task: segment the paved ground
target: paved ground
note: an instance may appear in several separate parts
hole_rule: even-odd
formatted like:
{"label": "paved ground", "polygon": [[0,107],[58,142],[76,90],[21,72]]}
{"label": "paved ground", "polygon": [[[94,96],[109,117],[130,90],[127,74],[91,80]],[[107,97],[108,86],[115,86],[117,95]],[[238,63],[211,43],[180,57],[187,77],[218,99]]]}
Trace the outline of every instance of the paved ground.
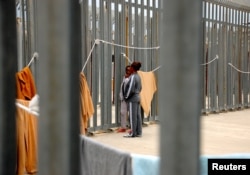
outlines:
{"label": "paved ground", "polygon": [[[229,112],[217,114],[210,114],[206,116],[202,116],[201,123],[201,155],[215,155],[237,153],[250,153],[250,109],[243,109],[245,110]],[[139,138],[123,138],[124,133],[115,133],[117,132],[95,134],[91,138],[109,146],[123,150],[133,153],[149,155],[159,155],[159,124],[151,124],[146,127],[143,127],[143,137]]]}

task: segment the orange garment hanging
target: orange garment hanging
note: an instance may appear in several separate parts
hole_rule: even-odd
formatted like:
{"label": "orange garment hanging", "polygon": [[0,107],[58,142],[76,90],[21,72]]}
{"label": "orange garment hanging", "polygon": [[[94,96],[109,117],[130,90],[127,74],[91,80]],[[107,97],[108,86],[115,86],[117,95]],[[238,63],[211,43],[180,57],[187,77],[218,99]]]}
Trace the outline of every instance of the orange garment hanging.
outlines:
{"label": "orange garment hanging", "polygon": [[[17,120],[17,173],[23,175],[24,172],[29,173],[33,173],[37,172],[37,162],[38,158],[37,149],[37,117],[30,114],[22,109],[17,108],[16,118]],[[36,92],[36,88],[33,76],[31,71],[29,67],[25,67],[25,68],[16,74],[16,94],[17,102],[24,105],[28,107],[30,99],[35,96]]]}
{"label": "orange garment hanging", "polygon": [[[32,174],[37,172],[38,155],[37,154],[38,150],[37,149],[37,117],[29,113],[25,110],[21,108],[17,107],[16,116],[17,137],[17,167],[16,174],[19,175],[23,175],[26,173],[30,173]],[[29,106],[29,102],[30,101],[17,99],[16,102],[28,107]]]}
{"label": "orange garment hanging", "polygon": [[94,108],[91,96],[88,85],[86,79],[85,75],[81,72],[80,75],[80,116],[81,124],[80,129],[81,127],[81,134],[85,135],[85,131],[87,128],[88,127],[88,123],[89,119],[93,116],[94,112]]}
{"label": "orange garment hanging", "polygon": [[31,71],[29,67],[24,67],[20,72],[16,73],[16,99],[31,100],[34,95],[35,97],[36,92],[36,88],[34,79]]}
{"label": "orange garment hanging", "polygon": [[151,106],[151,102],[153,98],[153,96],[157,89],[155,77],[154,73],[151,71],[149,72],[137,71],[141,79],[142,89],[140,94],[141,100],[140,102],[146,116],[148,116],[150,112]]}

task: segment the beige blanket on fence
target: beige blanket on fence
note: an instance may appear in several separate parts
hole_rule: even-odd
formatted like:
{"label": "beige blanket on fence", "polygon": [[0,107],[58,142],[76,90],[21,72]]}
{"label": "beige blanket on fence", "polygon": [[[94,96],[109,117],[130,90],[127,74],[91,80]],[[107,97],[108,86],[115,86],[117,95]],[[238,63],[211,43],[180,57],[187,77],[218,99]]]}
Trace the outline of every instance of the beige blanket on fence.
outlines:
{"label": "beige blanket on fence", "polygon": [[85,75],[81,72],[80,75],[80,111],[81,129],[81,134],[85,135],[85,130],[86,130],[88,126],[88,122],[91,117],[93,116],[94,112],[94,108],[90,92],[86,79]]}
{"label": "beige blanket on fence", "polygon": [[140,94],[141,98],[141,105],[147,117],[149,115],[151,107],[151,102],[153,98],[153,96],[157,89],[155,77],[154,73],[152,71],[148,72],[138,71],[139,77],[140,75],[142,85],[142,89]]}

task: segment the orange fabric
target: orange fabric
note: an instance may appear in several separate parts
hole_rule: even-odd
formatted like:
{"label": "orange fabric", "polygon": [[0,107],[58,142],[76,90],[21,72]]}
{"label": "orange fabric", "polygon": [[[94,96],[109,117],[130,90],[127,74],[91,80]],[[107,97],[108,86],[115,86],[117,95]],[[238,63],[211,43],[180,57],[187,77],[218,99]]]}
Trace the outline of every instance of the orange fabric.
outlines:
{"label": "orange fabric", "polygon": [[27,115],[27,126],[28,131],[27,136],[27,152],[26,169],[27,173],[33,173],[37,172],[38,160],[38,130],[37,117],[31,114]]}
{"label": "orange fabric", "polygon": [[[24,110],[18,107],[17,106],[16,119],[17,137],[17,170],[16,174],[19,175],[24,175],[25,171],[26,172],[25,168],[26,156],[26,142],[27,130],[27,126],[26,128],[27,122],[26,123],[27,118],[25,116],[27,112]],[[20,103],[26,106],[27,106],[25,103],[20,101]]]}
{"label": "orange fabric", "polygon": [[151,102],[153,98],[153,96],[157,89],[155,77],[153,72],[148,72],[138,71],[138,75],[139,75],[141,79],[142,89],[140,94],[141,100],[140,102],[145,114],[148,116],[150,112],[151,106]]}
{"label": "orange fabric", "polygon": [[[38,156],[37,151],[37,121],[37,117],[36,117],[24,110],[18,107],[17,108],[16,116],[17,134],[17,174],[23,175],[25,173],[36,173],[37,171]],[[19,99],[15,100],[19,103],[28,107],[29,103],[29,101],[25,100],[17,100]]]}
{"label": "orange fabric", "polygon": [[81,72],[80,75],[80,111],[81,129],[81,134],[85,135],[85,129],[87,129],[88,125],[88,123],[89,119],[93,116],[94,112],[94,108],[90,92],[86,79],[85,75]]}
{"label": "orange fabric", "polygon": [[19,99],[27,100],[31,100],[32,98],[36,93],[36,88],[34,79],[31,71],[29,67],[25,67],[25,68],[20,71],[21,72],[16,73],[16,98]]}
{"label": "orange fabric", "polygon": [[[38,159],[37,146],[37,117],[18,107],[17,108],[16,120],[17,126],[17,174],[24,174],[24,172],[29,173],[33,173],[37,172],[37,163]],[[29,67],[26,67],[20,71],[16,73],[16,96],[17,102],[24,105],[28,107],[29,101],[35,96],[36,92],[36,88],[34,79],[31,71]]]}

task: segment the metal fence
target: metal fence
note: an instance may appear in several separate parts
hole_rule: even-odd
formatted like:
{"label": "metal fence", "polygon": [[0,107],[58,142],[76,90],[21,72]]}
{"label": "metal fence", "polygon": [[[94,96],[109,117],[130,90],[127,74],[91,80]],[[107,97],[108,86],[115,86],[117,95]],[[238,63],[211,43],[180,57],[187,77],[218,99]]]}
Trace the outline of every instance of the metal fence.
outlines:
{"label": "metal fence", "polygon": [[[159,16],[158,1],[150,0],[145,1],[139,0],[98,0],[80,1],[81,8],[82,32],[78,30],[80,28],[74,20],[78,21],[80,9],[77,1],[61,0],[53,1],[16,0],[17,27],[18,31],[16,36],[14,1],[0,1],[0,97],[0,141],[0,170],[1,174],[15,174],[16,164],[16,140],[15,103],[15,86],[14,77],[17,70],[17,62],[19,69],[27,65],[37,48],[37,44],[45,44],[41,48],[41,56],[44,56],[39,67],[45,70],[45,75],[40,77],[41,99],[41,113],[44,117],[39,120],[40,131],[39,148],[42,154],[39,160],[41,174],[47,174],[52,171],[56,174],[69,173],[78,174],[79,151],[78,124],[77,118],[68,118],[72,115],[78,116],[78,99],[76,93],[77,76],[68,77],[71,75],[77,75],[79,54],[78,34],[82,33],[82,65],[90,87],[96,111],[90,123],[90,131],[110,128],[119,124],[119,104],[118,93],[124,68],[128,63],[121,53],[127,55],[129,59],[142,61],[143,65],[142,70],[149,71],[158,66],[158,26]],[[201,45],[204,46],[200,64],[203,81],[202,92],[203,102],[202,111],[208,113],[249,107],[249,74],[250,68],[249,57],[249,25],[250,11],[249,7],[239,6],[228,1],[216,0],[217,1],[203,0],[202,8],[203,39]],[[198,157],[194,162],[190,161],[189,153],[198,156],[197,138],[198,130],[192,129],[199,124],[198,117],[194,116],[195,108],[185,106],[185,110],[181,109],[180,115],[184,116],[188,110],[192,110],[185,119],[187,122],[180,123],[181,117],[174,118],[176,113],[170,114],[163,123],[168,127],[161,127],[162,139],[162,150],[167,149],[172,157],[176,157],[175,153],[185,157],[185,161],[197,165]],[[169,1],[170,6],[164,4],[173,14],[187,16],[188,21],[198,14],[187,11],[187,6],[178,6],[179,1]],[[157,115],[157,93],[151,106],[152,110],[149,119],[155,120]],[[182,20],[176,22],[175,27],[184,26],[192,29],[191,25]],[[181,151],[173,151],[179,143],[183,143]],[[45,22],[43,27],[36,27],[36,21]],[[192,55],[192,48],[187,47],[184,52]],[[191,85],[185,81],[182,95],[187,93],[185,85]],[[65,76],[65,81],[57,81],[59,75]],[[184,36],[189,33],[184,28],[180,30]],[[56,81],[56,86],[50,89],[50,83]],[[176,166],[180,168],[180,164],[175,164],[174,170],[179,170]],[[168,18],[163,28],[172,20]],[[172,148],[163,143],[173,143]],[[178,41],[178,45],[187,38],[183,38]],[[50,62],[54,65],[46,70]],[[175,129],[174,132],[162,132],[163,131],[172,131],[167,129]],[[187,140],[187,134],[194,136]],[[165,112],[163,104],[160,109]],[[198,0],[191,3],[197,5]],[[36,41],[39,34],[40,42]],[[54,101],[47,102],[51,97]],[[32,67],[36,73],[36,66]],[[163,158],[162,165],[166,165]],[[161,98],[162,105],[165,100]],[[198,48],[196,43],[193,48]],[[169,98],[168,104],[172,103]],[[47,9],[50,13],[45,13]],[[176,9],[179,13],[174,13]],[[169,137],[164,136],[167,133]],[[175,106],[179,106],[179,102]]]}
{"label": "metal fence", "polygon": [[[81,8],[82,34],[81,38],[82,44],[82,69],[87,78],[95,108],[95,112],[89,123],[89,131],[102,130],[119,126],[120,108],[119,94],[120,86],[125,67],[128,63],[128,59],[142,61],[142,71],[149,71],[159,66],[158,60],[159,30],[159,4],[158,0],[126,0],[122,1],[118,0],[89,0],[87,1],[80,1]],[[250,54],[249,31],[250,11],[250,7],[239,6],[228,1],[210,0],[206,0],[202,2],[202,15],[203,37],[202,41],[203,49],[203,56],[201,59],[201,73],[203,78],[203,82],[201,91],[202,95],[202,113],[218,112],[245,108],[250,106]],[[20,70],[30,59],[32,55],[36,50],[37,41],[36,40],[36,12],[37,6],[36,0],[23,0],[17,2],[18,56],[18,66]],[[150,115],[144,118],[145,121],[156,120],[158,115],[157,92],[153,99]],[[157,70],[155,73],[157,79]],[[33,67],[35,73],[35,67]]]}
{"label": "metal fence", "polygon": [[[89,124],[91,130],[106,129],[119,126],[120,109],[119,90],[125,67],[130,61],[136,60],[142,62],[142,71],[150,71],[158,66],[158,12],[158,1],[153,0],[141,1],[136,0],[118,1],[90,0],[81,2],[82,8],[83,36],[82,41],[86,47],[82,49],[85,56],[83,59],[83,70],[85,74],[92,93],[92,97],[95,108],[95,113]],[[151,116],[145,116],[145,120],[154,120],[157,115],[155,96],[152,106]]]}
{"label": "metal fence", "polygon": [[250,106],[250,33],[249,29],[250,23],[250,7],[246,7],[231,3],[230,1],[213,1],[208,0],[203,1],[202,8],[203,42],[203,57],[201,61],[201,72],[203,76],[202,95],[203,106],[201,110],[205,113],[226,111],[246,108]]}
{"label": "metal fence", "polygon": [[[159,31],[158,26],[158,0],[148,0],[144,1],[138,0],[112,0],[108,1],[102,0],[88,0],[86,1],[79,1],[81,8],[82,30],[82,36],[78,38],[82,40],[82,53],[83,57],[82,62],[82,70],[86,76],[91,93],[95,109],[94,116],[90,119],[89,126],[89,131],[106,129],[119,126],[120,112],[120,104],[119,95],[120,85],[124,72],[125,66],[129,64],[128,60],[135,61],[142,61],[142,71],[150,71],[158,66],[158,35]],[[36,0],[21,0],[16,2],[17,12],[18,46],[18,64],[20,69],[29,61],[36,49],[37,42],[36,39],[37,32],[36,27],[36,12],[37,6]],[[153,100],[150,116],[145,116],[145,121],[155,120],[157,116],[157,93]],[[33,67],[35,74],[37,69]],[[155,73],[157,78],[157,71]]]}

